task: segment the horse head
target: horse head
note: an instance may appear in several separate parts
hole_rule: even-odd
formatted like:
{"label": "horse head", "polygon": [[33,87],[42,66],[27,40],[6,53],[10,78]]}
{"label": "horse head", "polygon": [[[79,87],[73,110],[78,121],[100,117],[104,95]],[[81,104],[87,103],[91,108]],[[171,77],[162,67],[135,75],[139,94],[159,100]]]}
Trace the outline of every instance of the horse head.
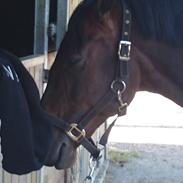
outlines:
{"label": "horse head", "polygon": [[[62,42],[54,63],[50,71],[50,75],[47,88],[42,99],[42,104],[45,110],[70,124],[78,124],[84,117],[100,100],[111,88],[119,69],[118,66],[118,53],[119,43],[121,40],[121,28],[123,24],[122,20],[123,16],[123,8],[119,1],[103,0],[91,1],[93,0],[87,0],[82,3],[75,11],[70,19],[67,31]],[[128,85],[122,86],[126,89],[124,93],[119,93],[118,97],[114,97],[110,99],[106,98],[106,103],[99,112],[88,121],[84,128],[86,137],[90,137],[94,132],[108,117],[116,114],[119,106],[119,101],[117,98],[122,94],[120,97],[124,102],[129,104],[133,97],[138,87],[139,79],[138,70],[135,62],[133,58],[133,49],[132,51],[128,70]],[[53,166],[59,169],[64,169],[70,167],[73,163],[76,156],[76,151],[78,144],[68,137],[66,132],[57,128],[54,128],[55,139],[54,139],[46,160],[46,165]],[[73,127],[76,132],[78,129]]]}

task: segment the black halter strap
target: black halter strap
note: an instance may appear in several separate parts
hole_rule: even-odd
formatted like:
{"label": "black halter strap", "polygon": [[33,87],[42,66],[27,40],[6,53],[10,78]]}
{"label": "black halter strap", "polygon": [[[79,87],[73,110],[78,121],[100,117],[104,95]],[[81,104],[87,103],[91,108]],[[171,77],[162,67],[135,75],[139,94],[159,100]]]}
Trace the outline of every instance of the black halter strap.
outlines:
{"label": "black halter strap", "polygon": [[[100,152],[100,151],[97,147],[93,142],[93,141],[89,136],[88,138],[85,129],[86,127],[92,119],[105,109],[110,102],[115,99],[119,102],[118,115],[119,116],[124,115],[124,111],[126,112],[127,103],[123,103],[122,95],[125,91],[128,83],[128,62],[130,59],[130,54],[131,44],[130,40],[131,20],[131,13],[127,6],[125,2],[123,0],[123,17],[122,32],[122,36],[121,40],[119,44],[118,57],[118,62],[117,75],[115,79],[112,83],[107,92],[96,104],[92,109],[88,111],[85,116],[81,119],[79,123],[77,125],[76,123],[70,124],[61,119],[57,120],[53,121],[55,120],[50,121],[51,124],[63,130],[69,138],[73,141],[78,145],[83,145],[91,154],[95,159],[99,158]],[[114,125],[117,118],[114,121],[105,132],[100,141],[100,144],[105,146],[107,142],[108,137],[111,130]]]}

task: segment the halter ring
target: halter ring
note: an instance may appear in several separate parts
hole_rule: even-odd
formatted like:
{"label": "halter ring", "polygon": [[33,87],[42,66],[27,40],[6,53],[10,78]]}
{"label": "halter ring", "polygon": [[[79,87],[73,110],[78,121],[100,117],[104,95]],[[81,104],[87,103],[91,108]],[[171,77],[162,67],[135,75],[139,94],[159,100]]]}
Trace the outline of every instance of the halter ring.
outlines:
{"label": "halter ring", "polygon": [[126,91],[126,83],[122,80],[114,80],[111,85],[111,88],[114,93],[118,94],[119,90],[121,94],[124,93],[125,89]]}

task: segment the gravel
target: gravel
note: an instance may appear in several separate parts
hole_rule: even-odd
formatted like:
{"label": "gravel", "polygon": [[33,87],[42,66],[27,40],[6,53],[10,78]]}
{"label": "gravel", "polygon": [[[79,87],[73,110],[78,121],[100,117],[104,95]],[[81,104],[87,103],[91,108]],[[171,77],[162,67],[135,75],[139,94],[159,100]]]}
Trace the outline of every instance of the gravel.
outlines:
{"label": "gravel", "polygon": [[140,156],[137,158],[133,158],[123,165],[112,162],[110,162],[109,167],[107,172],[106,181],[105,183],[183,183],[183,146],[163,145],[139,144],[131,144],[113,143],[109,143],[109,147],[116,150],[120,150],[132,152],[137,152]]}

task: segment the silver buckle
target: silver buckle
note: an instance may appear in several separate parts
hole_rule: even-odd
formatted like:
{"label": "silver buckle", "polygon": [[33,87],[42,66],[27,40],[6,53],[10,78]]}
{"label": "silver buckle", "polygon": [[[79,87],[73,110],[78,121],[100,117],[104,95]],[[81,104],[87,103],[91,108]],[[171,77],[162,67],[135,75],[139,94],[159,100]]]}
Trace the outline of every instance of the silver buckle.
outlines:
{"label": "silver buckle", "polygon": [[129,41],[122,41],[124,40],[120,41],[119,46],[118,55],[120,60],[123,61],[129,61],[130,59],[131,44],[131,42]]}
{"label": "silver buckle", "polygon": [[[77,126],[79,126],[75,123],[71,124],[70,125],[71,128],[67,131],[66,132],[66,133],[73,141],[78,142],[79,142],[80,139],[86,136],[86,133],[84,129],[80,130]],[[75,135],[74,132],[77,133],[79,134],[77,135]]]}

